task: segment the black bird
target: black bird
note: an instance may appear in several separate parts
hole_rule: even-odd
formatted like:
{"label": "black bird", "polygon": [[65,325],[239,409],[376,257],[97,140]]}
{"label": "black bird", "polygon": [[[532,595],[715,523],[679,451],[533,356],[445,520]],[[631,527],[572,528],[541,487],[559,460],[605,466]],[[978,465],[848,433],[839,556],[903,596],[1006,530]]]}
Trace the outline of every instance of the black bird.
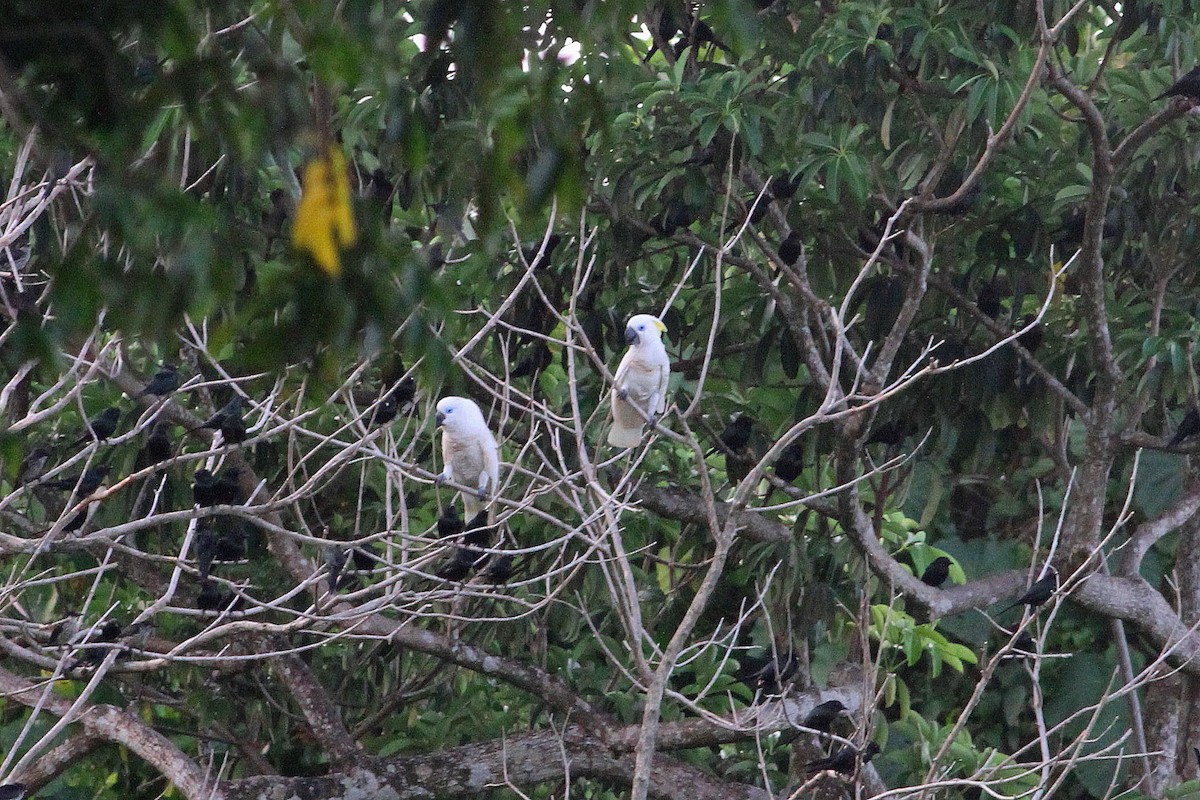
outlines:
{"label": "black bird", "polygon": [[753,224],[757,225],[767,214],[774,198],[769,194],[765,194],[755,202],[752,201],[752,207],[749,214],[749,221]]}
{"label": "black bird", "polygon": [[842,702],[838,700],[829,700],[816,705],[806,716],[801,723],[803,727],[825,733],[829,732],[833,723],[842,712],[846,710]]}
{"label": "black bird", "polygon": [[538,254],[543,248],[543,240],[521,247],[522,258],[525,263],[530,265],[531,269],[537,270],[547,265],[550,258],[562,239],[561,235],[554,233],[544,240],[545,248],[541,258],[538,258]]}
{"label": "black bird", "polygon": [[806,766],[807,774],[813,774],[826,770],[832,770],[843,775],[851,775],[855,770],[860,757],[863,764],[869,763],[873,756],[880,752],[880,746],[873,741],[868,743],[861,753],[851,745],[845,745],[828,757],[809,762]]}
{"label": "black bird", "polygon": [[493,584],[501,584],[505,583],[512,577],[514,570],[514,556],[510,554],[502,554],[504,555],[495,556],[489,560],[484,576],[486,581]]}
{"label": "black bird", "polygon": [[325,546],[324,555],[328,576],[329,591],[333,594],[337,592],[342,571],[347,562],[347,554],[344,548],[333,544]]}
{"label": "black bird", "polygon": [[82,615],[77,613],[69,614],[54,625],[46,644],[51,645],[64,644],[69,642],[80,632],[82,625]]}
{"label": "black bird", "polygon": [[65,524],[63,528],[63,532],[68,533],[79,530],[98,510],[98,503],[88,503],[85,507],[76,513],[74,517]]}
{"label": "black bird", "polygon": [[[437,572],[438,577],[450,581],[463,581],[473,568],[482,566],[488,555],[480,549],[490,544],[490,529],[487,524],[487,510],[485,509],[472,518],[464,527],[463,546],[456,547],[450,561]],[[441,520],[439,520],[439,531],[441,528]]]}
{"label": "black bird", "polygon": [[27,790],[25,785],[20,783],[12,783],[0,786],[0,800],[22,800],[25,796]]}
{"label": "black bird", "polygon": [[98,489],[111,469],[108,464],[99,464],[88,468],[82,475],[77,475],[45,482],[43,485],[48,488],[63,490],[75,490],[75,496],[81,498],[91,495]]}
{"label": "black bird", "polygon": [[486,556],[475,548],[469,547],[456,547],[452,558],[436,573],[439,578],[452,582],[457,582],[465,580],[475,566]]}
{"label": "black bird", "polygon": [[76,657],[65,669],[73,670],[86,665],[96,666],[101,663],[112,648],[95,646],[101,644],[109,644],[117,642],[124,627],[119,621],[110,619],[100,629],[92,628],[86,635]]}
{"label": "black bird", "polygon": [[208,507],[220,504],[221,490],[218,485],[218,478],[210,470],[202,468],[196,471],[192,487],[194,502],[201,507]]}
{"label": "black bird", "polygon": [[793,230],[780,244],[778,250],[778,254],[785,265],[790,266],[796,263],[802,252],[803,246],[803,238],[798,230]]}
{"label": "black bird", "polygon": [[240,505],[244,500],[239,478],[241,471],[240,467],[233,466],[223,469],[216,481],[215,488],[216,504],[235,505]]}
{"label": "black bird", "polygon": [[173,457],[174,453],[172,443],[169,434],[171,427],[170,423],[158,421],[152,427],[142,450],[144,464],[148,465],[160,463]]}
{"label": "black bird", "polygon": [[725,469],[731,482],[741,483],[758,459],[749,446],[755,421],[747,415],[741,414],[730,420],[720,435],[720,441],[730,452],[724,453]]}
{"label": "black bird", "polygon": [[409,377],[401,380],[390,390],[383,397],[376,406],[372,419],[372,425],[380,425],[392,421],[400,411],[409,411],[415,397],[415,382],[413,378]]}
{"label": "black bird", "polygon": [[378,205],[382,209],[383,223],[385,227],[390,227],[393,209],[393,198],[395,190],[395,185],[381,168],[376,168],[372,173],[366,187],[366,196],[369,201]]}
{"label": "black bird", "polygon": [[195,604],[197,610],[206,611],[220,611],[225,610],[236,611],[244,607],[244,601],[242,597],[237,595],[231,590],[213,581],[205,579],[202,583]]}
{"label": "black bird", "polygon": [[446,510],[437,520],[437,527],[439,538],[446,538],[456,536],[464,531],[464,525],[457,512],[457,507],[453,505],[449,505]]}
{"label": "black bird", "polygon": [[351,556],[354,569],[360,572],[365,572],[373,570],[377,562],[378,556],[377,543],[370,542],[353,548]]}
{"label": "black bird", "polygon": [[1026,592],[1015,601],[998,613],[1002,614],[1019,605],[1025,605],[1031,607],[1038,607],[1047,602],[1058,588],[1059,577],[1057,571],[1051,566],[1045,575],[1033,583]]}
{"label": "black bird", "polygon": [[996,318],[1003,310],[1001,303],[1000,296],[992,282],[982,283],[977,293],[976,300],[976,304],[980,311],[989,317]]}
{"label": "black bird", "polygon": [[73,447],[93,439],[97,441],[106,440],[114,434],[118,425],[121,413],[119,408],[113,406],[105,409],[97,415],[87,421],[87,432],[70,445]]}
{"label": "black bird", "polygon": [[1035,641],[1028,631],[1024,630],[1016,637],[1010,652],[1019,654],[1023,656],[1032,655],[1036,653],[1037,646]]}
{"label": "black bird", "polygon": [[740,414],[730,420],[721,433],[719,438],[728,450],[738,453],[748,445],[753,431],[754,419],[744,414]]}
{"label": "black bird", "polygon": [[231,400],[204,423],[193,430],[208,429],[220,431],[225,443],[239,443],[245,440],[247,433],[246,427],[242,415],[242,397],[235,395]]}
{"label": "black bird", "polygon": [[510,373],[510,378],[529,377],[536,379],[537,375],[552,363],[553,355],[546,341],[535,341],[530,347],[527,354],[523,356]]}
{"label": "black bird", "polygon": [[762,660],[746,658],[746,665],[742,672],[741,681],[757,693],[776,695],[781,694],[785,691],[785,685],[796,673],[799,663],[797,653],[791,652],[786,657],[781,654],[777,657],[769,656]]}
{"label": "black bird", "polygon": [[47,472],[48,463],[51,453],[46,447],[36,446],[26,453],[20,465],[15,485],[20,486],[38,479]]}
{"label": "black bird", "polygon": [[1156,101],[1168,97],[1180,96],[1193,100],[1200,99],[1200,66],[1196,66],[1153,100]]}
{"label": "black bird", "polygon": [[140,398],[148,394],[163,397],[169,395],[179,388],[181,381],[178,369],[174,364],[166,363],[154,375],[141,392],[137,394],[135,398]]}
{"label": "black bird", "polygon": [[918,426],[917,422],[909,416],[887,422],[874,428],[867,439],[865,444],[883,444],[889,446],[897,446],[903,444],[904,440],[917,432]]}
{"label": "black bird", "polygon": [[474,516],[465,526],[464,542],[475,547],[485,547],[490,543],[491,531],[487,520],[488,510],[484,509]]}
{"label": "black bird", "polygon": [[800,185],[800,176],[793,178],[790,174],[785,172],[776,175],[771,178],[768,184],[768,189],[770,193],[775,199],[784,200],[789,199],[794,196]]}
{"label": "black bird", "polygon": [[1200,409],[1193,407],[1186,412],[1174,434],[1168,443],[1167,447],[1175,447],[1179,445],[1186,439],[1200,433]]}
{"label": "black bird", "polygon": [[949,568],[951,564],[951,560],[945,556],[939,556],[931,562],[922,574],[920,579],[923,583],[936,588],[941,586],[947,579],[949,575]]}
{"label": "black bird", "polygon": [[[1044,340],[1044,327],[1039,323],[1024,333],[1017,337],[1016,341],[1020,344],[1033,356],[1041,345]],[[1034,317],[1028,316],[1022,320],[1021,328],[1026,327],[1033,321]]]}
{"label": "black bird", "polygon": [[655,218],[651,223],[663,237],[671,236],[679,228],[685,228],[691,225],[698,217],[697,212],[686,204],[678,200],[672,200],[667,203],[663,213]]}
{"label": "black bird", "polygon": [[804,470],[802,442],[798,439],[785,447],[774,464],[775,476],[786,483],[792,483]]}
{"label": "black bird", "polygon": [[206,582],[211,571],[211,567],[217,550],[220,533],[215,526],[213,518],[206,517],[198,521],[195,537],[195,546],[198,574],[201,581]]}

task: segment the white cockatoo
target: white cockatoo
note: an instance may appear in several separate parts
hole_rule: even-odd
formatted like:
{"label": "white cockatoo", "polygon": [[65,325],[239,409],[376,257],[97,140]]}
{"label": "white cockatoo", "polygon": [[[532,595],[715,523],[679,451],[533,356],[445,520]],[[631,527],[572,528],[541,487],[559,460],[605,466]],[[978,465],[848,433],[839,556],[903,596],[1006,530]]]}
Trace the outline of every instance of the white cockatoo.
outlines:
{"label": "white cockatoo", "polygon": [[477,488],[476,493],[460,492],[463,500],[465,519],[471,520],[485,507],[484,500],[497,489],[499,482],[499,453],[496,439],[490,431],[478,405],[470,399],[449,395],[439,400],[436,407],[436,422],[442,429],[442,451],[444,470],[438,477],[439,482],[452,481],[459,484]]}
{"label": "white cockatoo", "polygon": [[630,346],[624,355],[616,371],[614,388],[611,399],[612,423],[608,438],[610,445],[626,448],[638,445],[642,438],[647,416],[654,419],[665,412],[670,362],[661,338],[666,329],[664,323],[654,315],[638,314],[629,319],[624,336]]}

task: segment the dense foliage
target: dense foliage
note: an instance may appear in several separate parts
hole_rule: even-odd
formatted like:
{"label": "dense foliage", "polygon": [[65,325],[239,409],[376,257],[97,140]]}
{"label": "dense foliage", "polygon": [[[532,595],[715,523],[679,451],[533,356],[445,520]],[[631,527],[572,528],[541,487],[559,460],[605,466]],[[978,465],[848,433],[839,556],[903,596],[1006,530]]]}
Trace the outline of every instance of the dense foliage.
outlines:
{"label": "dense foliage", "polygon": [[[1196,370],[1195,89],[1153,100],[1195,64],[1200,18],[1188,0],[957,2],[484,3],[473,0],[94,3],[15,0],[0,18],[1,317],[0,548],[0,776],[51,797],[453,796],[755,798],[928,790],[932,796],[1169,797],[1195,792],[1200,600],[1200,487],[1189,474],[1200,426]],[[613,449],[604,435],[629,316],[660,316],[672,365],[668,412],[635,449]],[[434,405],[447,394],[473,398],[500,442],[502,467],[485,529],[463,524],[458,481],[445,482]],[[874,742],[882,753],[844,776],[805,767],[833,749]],[[1005,611],[1051,564],[1061,579],[1044,603]],[[847,707],[823,734],[808,714],[830,699]],[[919,580],[940,555],[951,558],[946,582]],[[121,412],[109,436],[92,422],[108,406]]]}

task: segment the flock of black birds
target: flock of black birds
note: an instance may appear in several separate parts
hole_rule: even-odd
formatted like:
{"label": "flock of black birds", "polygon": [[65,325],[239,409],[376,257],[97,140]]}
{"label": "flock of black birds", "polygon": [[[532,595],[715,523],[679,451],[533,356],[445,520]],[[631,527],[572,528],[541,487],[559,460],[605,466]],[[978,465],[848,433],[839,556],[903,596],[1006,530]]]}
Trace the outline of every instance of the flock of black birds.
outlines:
{"label": "flock of black birds", "polygon": [[[194,551],[199,588],[194,607],[205,612],[236,611],[244,607],[245,598],[211,577],[213,564],[246,560],[259,531],[234,514],[201,516],[195,525]],[[64,533],[76,532],[91,518],[102,501],[105,482],[114,469],[106,458],[73,475],[46,477],[53,469],[55,448],[37,444],[28,450],[17,472],[15,485],[26,489],[70,492],[67,509],[83,505],[62,527]],[[100,663],[109,651],[130,652],[130,642],[145,636],[142,622],[129,627],[114,619],[86,628],[78,614],[71,614],[55,625],[45,644],[63,648],[67,671]],[[231,465],[217,472],[201,467],[192,476],[191,491],[194,504],[202,509],[243,504],[247,498],[241,484],[242,468]],[[186,432],[209,430],[220,433],[222,446],[242,445],[248,437],[243,398],[236,395],[204,422]],[[399,412],[415,409],[415,381],[410,376],[394,382],[375,404],[370,424],[383,425],[394,419]],[[138,470],[170,460],[177,454],[171,438],[172,423],[162,419],[152,420],[137,459]],[[87,419],[83,433],[66,447],[72,451],[81,445],[98,446],[118,434],[123,411],[114,404]],[[175,393],[183,383],[177,366],[165,363],[133,398],[137,400],[150,396],[161,399]],[[333,592],[339,588],[339,575],[346,559],[345,552],[331,544],[341,558],[333,557],[330,582]],[[372,552],[369,547],[355,549],[355,564],[358,569],[370,569]],[[490,568],[498,574],[504,573],[501,559]]]}

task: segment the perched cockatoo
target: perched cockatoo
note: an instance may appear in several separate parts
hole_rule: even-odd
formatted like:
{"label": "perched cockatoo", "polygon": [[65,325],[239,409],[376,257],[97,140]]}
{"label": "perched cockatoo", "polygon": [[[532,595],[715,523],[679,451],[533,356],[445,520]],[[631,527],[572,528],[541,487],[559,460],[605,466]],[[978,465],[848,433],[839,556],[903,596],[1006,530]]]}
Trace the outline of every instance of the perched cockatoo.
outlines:
{"label": "perched cockatoo", "polygon": [[624,336],[630,345],[617,368],[611,402],[613,423],[608,436],[609,444],[618,447],[634,447],[641,441],[647,418],[657,419],[666,410],[666,396],[670,367],[669,359],[661,338],[667,327],[659,318],[647,314],[639,314],[630,318]]}
{"label": "perched cockatoo", "polygon": [[442,429],[442,450],[444,469],[438,477],[439,482],[452,481],[459,484],[478,488],[474,493],[460,492],[464,506],[464,519],[473,519],[484,507],[484,500],[497,489],[499,481],[499,454],[496,440],[488,428],[478,404],[464,397],[447,396],[437,402],[436,422]]}

